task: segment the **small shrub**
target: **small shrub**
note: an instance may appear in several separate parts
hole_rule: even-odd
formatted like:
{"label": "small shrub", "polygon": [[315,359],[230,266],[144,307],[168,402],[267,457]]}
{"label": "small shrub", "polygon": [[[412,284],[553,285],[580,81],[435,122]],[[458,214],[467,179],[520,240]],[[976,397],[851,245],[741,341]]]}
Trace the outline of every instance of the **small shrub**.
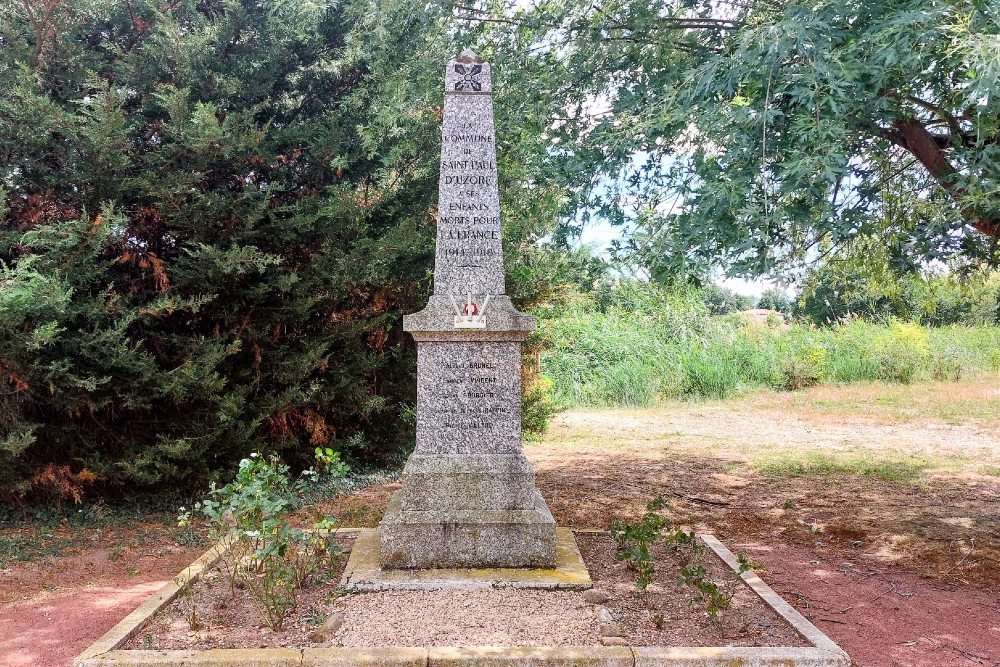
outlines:
{"label": "small shrub", "polygon": [[544,375],[536,374],[529,379],[522,381],[523,388],[522,401],[522,429],[527,438],[537,438],[544,434],[548,427],[549,421],[556,410],[552,397],[553,381]]}
{"label": "small shrub", "polygon": [[953,347],[951,347],[946,350],[937,352],[933,358],[932,367],[932,375],[935,380],[957,382],[962,376],[964,365],[963,358],[961,352]]}
{"label": "small shrub", "polygon": [[313,525],[311,532],[293,530],[292,540],[287,551],[287,559],[291,566],[295,575],[295,582],[296,588],[307,588],[319,574],[329,569],[334,563],[341,553],[340,547],[330,539],[326,532],[335,527],[335,522],[328,517]]}
{"label": "small shrub", "polygon": [[756,308],[772,310],[786,314],[790,314],[792,310],[793,302],[786,292],[779,288],[769,288],[763,292],[757,302]]}
{"label": "small shrub", "polygon": [[[284,619],[294,607],[296,590],[309,584],[316,575],[329,567],[339,555],[340,548],[322,532],[334,527],[333,518],[326,518],[313,526],[313,531],[305,531],[289,526],[287,514],[298,505],[300,497],[325,477],[342,477],[348,472],[338,454],[327,448],[316,448],[316,466],[304,472],[301,478],[293,484],[290,479],[288,467],[275,456],[266,457],[256,454],[240,462],[236,480],[220,488],[212,487],[208,499],[195,503],[194,510],[208,519],[210,535],[216,540],[229,540],[229,548],[219,562],[228,579],[230,595],[240,585],[245,586],[264,623],[273,630],[280,630]],[[182,509],[179,525],[191,523],[191,513]]]}
{"label": "small shrub", "polygon": [[927,334],[917,325],[895,321],[874,341],[879,363],[879,379],[907,384],[913,381],[926,366],[930,355]]}
{"label": "small shrub", "polygon": [[636,587],[639,591],[645,590],[652,581],[655,571],[649,548],[660,537],[663,530],[670,527],[670,521],[657,513],[666,505],[664,499],[658,496],[647,505],[647,509],[638,525],[632,525],[619,521],[613,523],[610,533],[617,546],[616,560],[627,562],[629,568],[637,572]]}
{"label": "small shrub", "polygon": [[705,548],[697,542],[697,537],[693,531],[688,533],[679,530],[668,534],[665,538],[666,543],[671,546],[681,565],[679,575],[676,581],[678,586],[685,587],[692,592],[688,600],[689,605],[701,605],[712,620],[717,622],[722,611],[729,608],[736,590],[737,578],[749,569],[749,562],[742,553],[737,556],[739,566],[733,577],[721,586],[708,578],[708,573],[700,558]]}
{"label": "small shrub", "polygon": [[273,630],[280,630],[284,619],[295,606],[295,593],[297,586],[297,574],[290,557],[298,542],[296,532],[282,521],[275,521],[260,531],[251,531],[245,535],[256,548],[252,551],[248,566],[242,578],[254,605],[258,610],[267,626]]}
{"label": "small shrub", "polygon": [[816,385],[821,381],[825,374],[827,361],[827,350],[821,345],[812,341],[808,341],[791,349],[781,362],[782,387],[790,391],[798,390]]}

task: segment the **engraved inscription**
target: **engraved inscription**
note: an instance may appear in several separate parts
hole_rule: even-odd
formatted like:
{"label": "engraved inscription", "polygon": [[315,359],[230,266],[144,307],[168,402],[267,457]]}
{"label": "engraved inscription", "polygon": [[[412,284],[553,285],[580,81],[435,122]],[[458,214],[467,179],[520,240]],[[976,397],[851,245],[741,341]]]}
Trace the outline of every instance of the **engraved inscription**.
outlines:
{"label": "engraved inscription", "polygon": [[486,448],[499,451],[514,450],[520,443],[520,363],[519,343],[514,342],[471,342],[421,342],[418,364],[417,449],[421,450],[423,443],[435,442],[435,450],[455,453],[469,453]]}
{"label": "engraved inscription", "polygon": [[[438,231],[434,285],[435,293],[463,294],[470,291],[477,294],[505,294],[502,258],[496,153],[491,99],[489,95],[446,95],[442,133],[441,172],[439,184]],[[489,92],[489,64],[464,65],[465,75],[455,70],[450,79],[455,90],[474,90],[470,78],[472,69],[479,68],[475,77],[484,92]]]}

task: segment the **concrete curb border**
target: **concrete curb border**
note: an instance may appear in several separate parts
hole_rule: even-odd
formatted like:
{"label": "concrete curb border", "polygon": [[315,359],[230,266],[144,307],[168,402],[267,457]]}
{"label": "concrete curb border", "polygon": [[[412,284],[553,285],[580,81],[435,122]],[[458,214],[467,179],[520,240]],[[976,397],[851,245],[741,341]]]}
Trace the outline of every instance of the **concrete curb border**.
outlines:
{"label": "concrete curb border", "polygon": [[230,540],[224,539],[207,551],[157,592],[129,614],[93,644],[74,661],[74,665],[89,658],[112,651],[128,640],[160,610],[171,602],[183,588],[196,582],[204,570],[211,566],[228,548]]}
{"label": "concrete curb border", "polygon": [[[553,667],[850,667],[852,661],[843,650],[777,594],[750,569],[741,578],[759,597],[812,645],[808,647],[616,647],[592,646],[528,647],[412,647],[268,649],[163,650],[122,650],[118,648],[136,634],[159,611],[171,602],[183,588],[197,581],[203,571],[226,551],[229,543],[225,539],[208,551],[76,658],[72,667],[303,667]],[[717,555],[735,570],[739,568],[736,556],[711,534],[699,534],[699,538]],[[329,532],[344,535],[355,534],[365,529],[342,528]]]}

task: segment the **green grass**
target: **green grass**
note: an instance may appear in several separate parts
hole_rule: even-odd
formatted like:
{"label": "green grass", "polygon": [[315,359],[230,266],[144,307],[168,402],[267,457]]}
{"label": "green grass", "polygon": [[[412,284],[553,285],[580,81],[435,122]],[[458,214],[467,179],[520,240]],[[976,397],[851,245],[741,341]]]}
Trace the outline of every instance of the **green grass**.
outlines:
{"label": "green grass", "polygon": [[539,312],[542,373],[553,381],[553,398],[558,407],[646,407],[676,398],[724,398],[760,389],[798,389],[821,383],[847,383],[873,381],[906,384],[922,380],[956,380],[974,373],[1000,371],[1000,326],[930,328],[902,322],[880,324],[858,320],[824,329],[794,324],[788,330],[746,325],[736,316],[712,317],[693,293],[663,293],[658,295],[626,293],[604,305],[582,302],[556,312]]}
{"label": "green grass", "polygon": [[59,507],[33,506],[18,508],[0,506],[0,571],[16,563],[70,554],[79,549],[92,546],[97,539],[109,552],[109,557],[113,560],[124,551],[124,544],[137,545],[160,542],[167,539],[184,546],[205,544],[204,537],[199,531],[177,528],[176,509],[180,504],[191,505],[175,496],[164,495],[121,500],[109,505],[101,500]]}
{"label": "green grass", "polygon": [[29,532],[0,535],[0,570],[6,569],[17,562],[24,562],[46,557],[63,555],[67,550],[75,545],[77,541],[73,536],[69,535],[58,536],[54,535],[40,536]]}
{"label": "green grass", "polygon": [[754,470],[764,475],[779,477],[829,477],[839,475],[851,475],[874,478],[893,483],[910,483],[918,479],[922,472],[932,466],[930,461],[919,457],[903,455],[880,455],[858,452],[814,452],[784,453],[779,456],[768,456],[753,461]]}

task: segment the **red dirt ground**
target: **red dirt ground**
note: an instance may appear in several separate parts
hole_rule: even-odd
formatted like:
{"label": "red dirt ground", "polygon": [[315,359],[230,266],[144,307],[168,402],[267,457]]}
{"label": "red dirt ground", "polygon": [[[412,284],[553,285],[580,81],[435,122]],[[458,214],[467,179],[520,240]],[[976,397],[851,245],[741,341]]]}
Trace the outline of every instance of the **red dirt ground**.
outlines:
{"label": "red dirt ground", "polygon": [[185,548],[165,545],[157,548],[158,553],[128,551],[115,561],[110,560],[106,549],[88,549],[77,555],[53,558],[41,562],[21,565],[0,574],[0,667],[67,667],[74,658],[149,596],[164,585],[202,552],[205,548]]}
{"label": "red dirt ground", "polygon": [[736,542],[734,546],[767,566],[761,576],[781,595],[849,653],[856,665],[867,667],[995,667],[1000,664],[1000,602],[997,595],[968,587],[946,586],[894,568],[844,560],[831,554],[821,555],[810,549],[784,545],[777,549]]}

